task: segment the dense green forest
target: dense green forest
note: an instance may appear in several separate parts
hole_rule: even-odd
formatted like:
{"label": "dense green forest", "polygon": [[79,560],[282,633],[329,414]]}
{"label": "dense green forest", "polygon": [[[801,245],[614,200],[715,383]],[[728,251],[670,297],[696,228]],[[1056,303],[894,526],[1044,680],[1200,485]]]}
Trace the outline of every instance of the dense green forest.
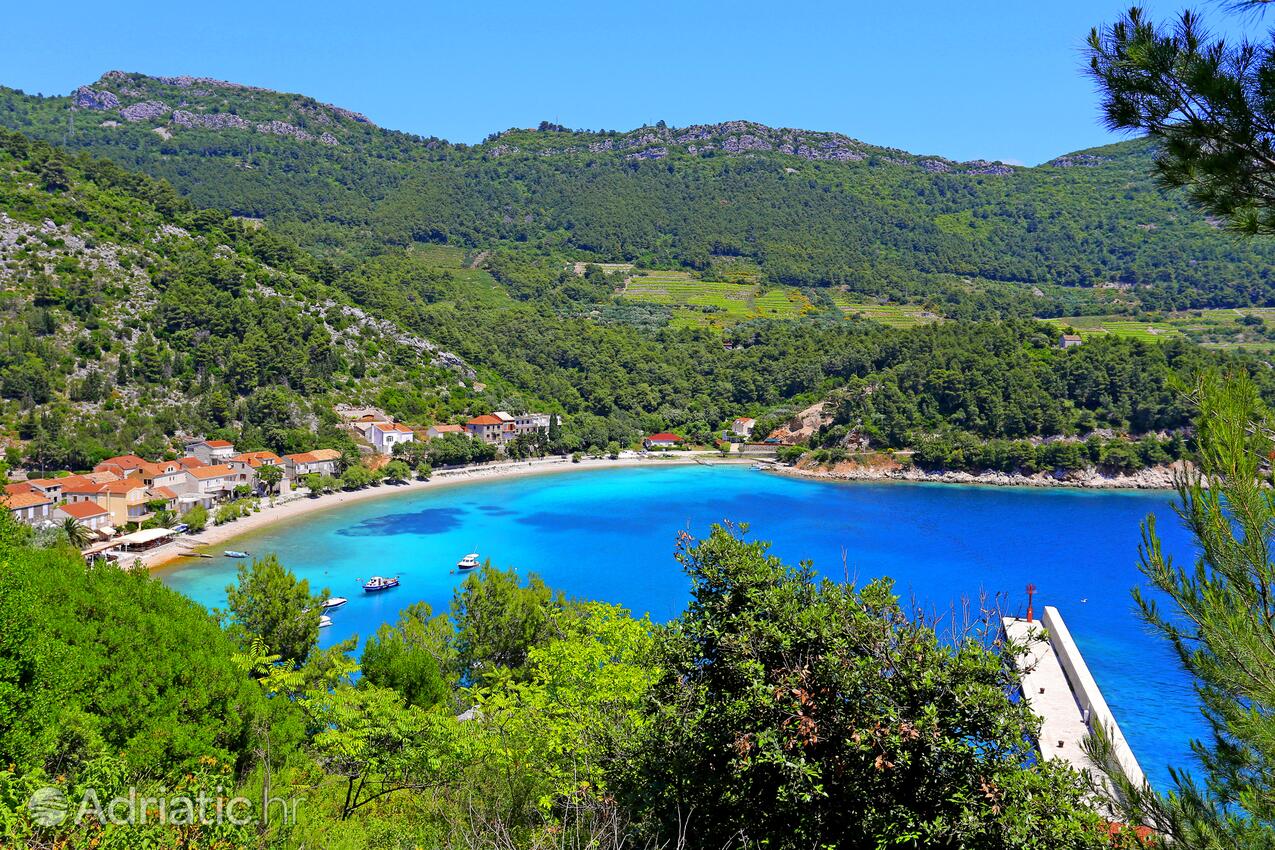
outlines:
{"label": "dense green forest", "polygon": [[42,97],[0,88],[0,124],[164,178],[199,205],[266,220],[301,245],[346,267],[363,257],[423,242],[442,242],[483,249],[498,245],[533,246],[587,259],[707,268],[716,257],[743,257],[757,262],[769,283],[832,288],[904,300],[934,297],[1004,313],[1045,315],[1275,303],[1269,274],[1275,250],[1267,241],[1238,242],[1190,209],[1181,197],[1161,191],[1148,175],[1153,147],[1138,141],[1072,154],[1032,169],[985,162],[960,163],[873,146],[833,133],[771,128],[745,122],[678,128],[657,125],[623,133],[572,131],[553,125],[495,134],[479,146],[457,145],[377,128],[361,116],[299,96],[204,79],[112,73],[68,96]]}
{"label": "dense green forest", "polygon": [[[922,448],[920,462],[974,466],[960,440],[1017,440],[1094,432],[1170,435],[1188,424],[1170,378],[1211,364],[1256,362],[1244,354],[1211,353],[1177,339],[1155,345],[1108,335],[1069,351],[1058,349],[1056,328],[1030,320],[956,321],[900,329],[826,310],[795,320],[755,319],[725,329],[673,326],[616,297],[613,277],[592,266],[579,276],[549,251],[498,247],[478,270],[460,256],[419,248],[371,257],[347,269],[309,254],[271,228],[192,205],[165,183],[7,131],[0,140],[0,272],[6,284],[0,304],[0,421],[10,437],[9,463],[78,470],[119,451],[163,455],[178,432],[220,434],[245,447],[297,452],[318,445],[349,446],[331,408],[338,402],[374,403],[410,423],[429,425],[499,408],[548,410],[563,415],[562,452],[631,445],[641,434],[672,428],[703,442],[734,415],[761,417],[765,430],[811,403],[833,397],[838,418],[812,445],[835,450],[853,434],[865,434],[876,448]],[[1135,467],[1163,454],[1106,457],[1059,456],[1067,463]],[[1270,393],[1268,369],[1255,371]]]}
{"label": "dense green forest", "polygon": [[[151,847],[583,847],[676,846],[709,850],[733,846],[877,848],[908,834],[914,846],[1097,848],[1110,846],[1079,776],[1060,761],[1030,759],[1037,720],[1026,705],[1008,698],[1014,675],[992,643],[996,621],[975,623],[957,639],[905,614],[887,579],[858,588],[817,580],[810,566],[786,566],[738,529],[717,528],[704,541],[681,540],[677,552],[693,589],[686,613],[664,627],[612,605],[564,599],[533,577],[485,568],[459,586],[449,613],[416,604],[358,648],[358,638],[318,651],[318,601],[327,591],[310,587],[269,558],[241,571],[221,621],[142,571],[86,567],[74,550],[29,548],[22,528],[0,511],[0,843],[8,847],[120,848]],[[90,787],[103,805],[135,788],[151,815],[117,823],[76,816]],[[202,795],[213,802],[184,827],[160,822],[159,806]],[[27,799],[37,796],[61,806],[28,807]]]}

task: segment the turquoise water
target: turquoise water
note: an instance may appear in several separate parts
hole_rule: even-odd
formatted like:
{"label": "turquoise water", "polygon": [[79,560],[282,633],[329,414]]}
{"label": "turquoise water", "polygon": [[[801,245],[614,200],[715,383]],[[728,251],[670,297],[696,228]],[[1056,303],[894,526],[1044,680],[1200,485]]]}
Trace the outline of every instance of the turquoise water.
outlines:
{"label": "turquoise water", "polygon": [[[1170,510],[1170,494],[965,487],[917,484],[823,483],[771,475],[744,468],[690,466],[596,470],[491,481],[409,493],[340,507],[238,538],[233,545],[259,555],[272,552],[313,586],[351,599],[321,636],[325,645],[357,633],[364,637],[419,599],[445,611],[461,577],[450,572],[461,555],[475,550],[498,565],[536,572],[570,596],[615,602],[663,621],[682,611],[689,584],[672,556],[679,530],[705,536],[711,523],[726,519],[750,523],[752,537],[773,541],[775,553],[790,562],[811,558],[817,569],[835,578],[893,576],[900,594],[942,612],[964,595],[976,603],[980,593],[1005,593],[1014,614],[1025,609],[1025,584],[1038,586],[1037,606],[1058,605],[1143,767],[1155,785],[1166,786],[1168,764],[1187,765],[1189,739],[1205,733],[1192,692],[1168,650],[1135,616],[1128,589],[1142,581],[1136,566],[1140,521],[1150,512],[1158,514],[1167,552],[1190,558],[1192,545]],[[192,560],[162,574],[168,584],[208,607],[221,607],[238,563],[219,556],[216,560]],[[364,596],[358,580],[376,574],[402,574],[400,589]]]}

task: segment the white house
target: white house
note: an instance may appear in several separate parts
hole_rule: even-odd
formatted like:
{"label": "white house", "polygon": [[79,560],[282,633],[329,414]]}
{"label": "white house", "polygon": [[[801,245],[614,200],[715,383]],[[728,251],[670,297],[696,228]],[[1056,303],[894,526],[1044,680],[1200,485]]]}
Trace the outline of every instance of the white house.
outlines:
{"label": "white house", "polygon": [[241,484],[251,484],[245,478],[245,472],[223,464],[217,464],[185,469],[186,478],[180,489],[174,488],[181,495],[192,494],[220,499],[228,498],[232,494],[235,487]]}
{"label": "white house", "polygon": [[414,441],[415,436],[411,428],[400,423],[377,422],[370,425],[367,434],[369,440],[380,454],[392,454],[394,446]]}
{"label": "white house", "polygon": [[111,514],[109,510],[93,501],[79,501],[58,506],[53,512],[53,520],[59,523],[69,518],[93,531],[98,532],[110,527],[111,519]]}
{"label": "white house", "polygon": [[187,454],[195,457],[204,463],[211,465],[222,464],[229,460],[236,454],[233,444],[224,440],[198,440],[187,443],[185,447]]}
{"label": "white house", "polygon": [[285,465],[287,477],[294,482],[302,476],[308,474],[335,475],[337,462],[341,458],[341,453],[334,449],[318,449],[310,452],[287,455],[283,458]]}
{"label": "white house", "polygon": [[731,425],[731,432],[737,436],[746,438],[751,436],[756,423],[754,419],[745,417],[739,417],[734,419]]}
{"label": "white house", "polygon": [[54,503],[52,499],[40,491],[33,489],[25,492],[5,493],[0,496],[0,506],[8,509],[14,518],[18,521],[33,525],[49,520]]}
{"label": "white house", "polygon": [[671,448],[683,443],[683,438],[675,434],[667,432],[660,433],[647,436],[643,441],[644,447],[648,449],[653,448]]}

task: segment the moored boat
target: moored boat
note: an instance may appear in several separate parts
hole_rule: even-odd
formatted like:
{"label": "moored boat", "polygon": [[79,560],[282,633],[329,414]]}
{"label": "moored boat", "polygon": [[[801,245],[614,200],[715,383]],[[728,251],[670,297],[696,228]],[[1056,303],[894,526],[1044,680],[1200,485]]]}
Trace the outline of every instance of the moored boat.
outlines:
{"label": "moored boat", "polygon": [[369,581],[363,584],[363,588],[365,592],[374,592],[381,591],[393,588],[399,586],[399,579],[396,577],[391,577],[373,576]]}
{"label": "moored boat", "polygon": [[324,600],[321,607],[325,610],[330,610],[338,608],[344,605],[348,602],[348,599],[344,597],[331,597]]}
{"label": "moored boat", "polygon": [[234,550],[226,550],[222,553],[227,557],[234,558],[245,558],[250,557],[250,553],[244,551]]}
{"label": "moored boat", "polygon": [[457,567],[460,571],[465,571],[473,569],[479,566],[479,556],[477,552],[468,554],[458,562]]}
{"label": "moored boat", "polygon": [[333,622],[331,617],[324,615],[319,618],[319,628],[323,628],[330,627]]}

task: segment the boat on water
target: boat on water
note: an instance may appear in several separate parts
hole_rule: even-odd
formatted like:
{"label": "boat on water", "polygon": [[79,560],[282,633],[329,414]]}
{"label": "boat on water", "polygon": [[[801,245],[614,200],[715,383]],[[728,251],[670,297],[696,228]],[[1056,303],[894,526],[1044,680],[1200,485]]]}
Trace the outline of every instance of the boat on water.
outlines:
{"label": "boat on water", "polygon": [[479,557],[478,553],[469,553],[457,563],[457,568],[462,571],[471,570],[479,566]]}
{"label": "boat on water", "polygon": [[323,628],[330,627],[333,622],[331,617],[324,615],[319,618],[319,628]]}
{"label": "boat on water", "polygon": [[250,553],[244,551],[234,550],[226,550],[222,553],[227,557],[234,558],[245,558],[250,557]]}
{"label": "boat on water", "polygon": [[399,579],[396,577],[391,577],[373,576],[370,580],[363,584],[363,588],[365,592],[376,592],[390,589],[399,586]]}
{"label": "boat on water", "polygon": [[321,607],[325,610],[330,610],[338,608],[344,605],[348,602],[348,599],[344,597],[331,597],[324,600]]}

